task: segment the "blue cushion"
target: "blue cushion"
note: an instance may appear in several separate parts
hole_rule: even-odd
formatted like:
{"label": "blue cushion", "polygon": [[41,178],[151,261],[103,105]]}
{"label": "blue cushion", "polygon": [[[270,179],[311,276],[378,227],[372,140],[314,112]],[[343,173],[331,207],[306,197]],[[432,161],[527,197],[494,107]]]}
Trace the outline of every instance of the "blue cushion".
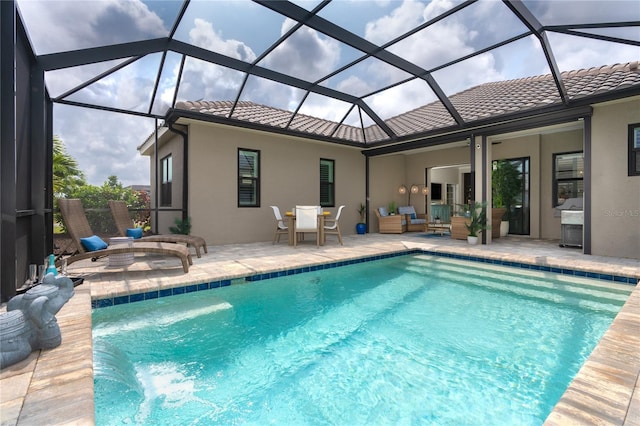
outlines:
{"label": "blue cushion", "polygon": [[417,218],[416,213],[411,213],[410,215],[410,219],[412,219],[412,220]]}
{"label": "blue cushion", "polygon": [[108,245],[106,242],[99,237],[95,235],[80,239],[81,243],[86,250],[91,252],[92,251],[106,249]]}
{"label": "blue cushion", "polygon": [[132,237],[135,239],[137,239],[142,238],[143,234],[143,232],[142,228],[128,228],[126,231],[126,236],[128,237]]}

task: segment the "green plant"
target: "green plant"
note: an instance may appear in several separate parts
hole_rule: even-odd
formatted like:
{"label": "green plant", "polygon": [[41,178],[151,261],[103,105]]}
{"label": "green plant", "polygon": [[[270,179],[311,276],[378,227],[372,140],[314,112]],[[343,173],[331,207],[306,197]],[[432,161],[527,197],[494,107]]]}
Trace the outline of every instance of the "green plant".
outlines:
{"label": "green plant", "polygon": [[490,227],[487,223],[487,215],[486,217],[487,203],[485,202],[476,202],[473,206],[469,206],[470,210],[469,222],[464,224],[468,232],[468,235],[472,237],[477,237],[479,232],[490,229]]}
{"label": "green plant", "polygon": [[389,214],[395,214],[397,207],[397,205],[395,201],[391,201],[390,203],[389,201],[388,208]]}
{"label": "green plant", "polygon": [[362,203],[361,202],[357,210],[359,214],[360,218],[360,223],[365,223],[366,205]]}
{"label": "green plant", "polygon": [[516,198],[521,190],[521,174],[515,164],[508,160],[498,160],[493,163],[492,180],[492,197],[493,207],[507,209],[502,220],[509,220],[512,207]]}
{"label": "green plant", "polygon": [[175,218],[174,223],[177,225],[174,227],[170,227],[169,229],[171,233],[176,234],[180,234],[189,235],[191,227],[190,218],[188,217],[183,220],[179,219],[180,218]]}

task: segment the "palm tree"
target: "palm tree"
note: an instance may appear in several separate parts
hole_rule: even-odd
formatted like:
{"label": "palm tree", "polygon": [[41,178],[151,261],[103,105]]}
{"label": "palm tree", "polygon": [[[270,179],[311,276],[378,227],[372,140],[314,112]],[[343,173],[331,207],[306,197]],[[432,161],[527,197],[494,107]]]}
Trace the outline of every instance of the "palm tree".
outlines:
{"label": "palm tree", "polygon": [[64,143],[56,134],[53,138],[53,191],[56,198],[63,196],[86,184],[84,173],[79,168],[77,161],[67,153]]}

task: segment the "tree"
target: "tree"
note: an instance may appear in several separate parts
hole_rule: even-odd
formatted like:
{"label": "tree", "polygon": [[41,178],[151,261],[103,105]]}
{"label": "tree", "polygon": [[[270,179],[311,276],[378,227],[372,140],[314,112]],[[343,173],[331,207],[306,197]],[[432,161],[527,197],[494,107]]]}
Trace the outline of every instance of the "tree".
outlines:
{"label": "tree", "polygon": [[493,206],[497,208],[502,207],[506,209],[503,220],[509,220],[514,201],[520,192],[522,183],[521,177],[521,173],[513,162],[508,160],[498,160],[493,162],[492,183],[492,194]]}
{"label": "tree", "polygon": [[109,209],[108,200],[120,200],[125,201],[129,209],[134,210],[133,218],[136,225],[145,228],[149,225],[149,196],[144,192],[136,191],[129,188],[124,188],[122,184],[115,175],[110,175],[102,186],[84,185],[77,188],[68,194],[68,198],[77,198],[81,199],[89,222],[93,231],[100,234],[107,235],[114,235],[117,231]]}
{"label": "tree", "polygon": [[66,148],[63,142],[57,135],[53,137],[53,191],[56,198],[63,197],[76,190],[81,186],[86,185],[86,181],[83,172],[79,169],[77,161],[66,152]]}
{"label": "tree", "polygon": [[[84,174],[79,168],[77,161],[67,153],[64,143],[58,136],[53,137],[53,190],[55,199],[60,198],[76,198],[81,199],[92,230],[97,233],[105,235],[114,235],[117,231],[108,207],[108,200],[120,200],[125,201],[128,207],[134,211],[133,218],[137,226],[148,229],[150,217],[149,211],[150,201],[148,193],[125,188],[115,175],[110,175],[101,187],[87,184]],[[63,225],[60,215],[56,214],[55,219],[59,224]],[[57,211],[57,203],[54,199],[54,206]]]}

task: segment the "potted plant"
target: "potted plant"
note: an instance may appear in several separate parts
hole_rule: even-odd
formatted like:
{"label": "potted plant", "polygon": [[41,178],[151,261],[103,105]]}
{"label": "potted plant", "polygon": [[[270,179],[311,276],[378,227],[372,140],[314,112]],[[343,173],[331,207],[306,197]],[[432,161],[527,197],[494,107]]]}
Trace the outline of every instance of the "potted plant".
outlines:
{"label": "potted plant", "polygon": [[468,239],[469,244],[477,244],[478,240],[478,233],[491,228],[487,225],[486,206],[486,202],[481,203],[477,202],[472,206],[470,206],[470,214],[468,220],[465,224],[465,226],[468,232],[467,241]]}
{"label": "potted plant", "polygon": [[366,205],[362,203],[361,203],[358,208],[357,210],[360,216],[360,222],[356,224],[356,233],[362,235],[366,233],[366,224],[365,220],[366,210]]}
{"label": "potted plant", "polygon": [[391,201],[388,205],[388,211],[390,215],[395,215],[397,207],[397,205],[395,201]]}
{"label": "potted plant", "polygon": [[492,180],[492,193],[493,207],[505,209],[500,226],[500,236],[507,236],[509,228],[509,223],[512,207],[516,198],[521,190],[521,177],[518,169],[510,160],[498,160],[493,163]]}

